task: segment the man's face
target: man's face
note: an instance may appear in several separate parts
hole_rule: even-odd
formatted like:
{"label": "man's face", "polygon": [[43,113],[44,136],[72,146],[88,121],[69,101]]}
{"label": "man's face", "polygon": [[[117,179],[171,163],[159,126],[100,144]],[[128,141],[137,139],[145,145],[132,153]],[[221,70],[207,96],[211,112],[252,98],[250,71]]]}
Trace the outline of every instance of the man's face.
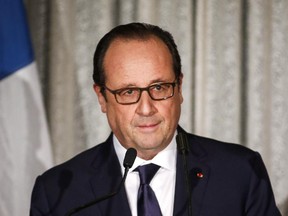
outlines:
{"label": "man's face", "polygon": [[[126,148],[132,147],[136,149],[139,157],[146,159],[151,159],[168,145],[172,139],[179,120],[181,110],[182,96],[181,88],[182,76],[179,84],[175,85],[174,96],[168,99],[159,101],[155,101],[150,98],[147,91],[143,91],[140,99],[138,103],[129,105],[122,105],[116,102],[114,95],[106,89],[106,100],[100,92],[100,86],[93,86],[98,97],[102,112],[106,113],[109,124],[112,130],[122,145]],[[175,76],[172,65],[172,57],[166,45],[159,39],[155,37],[151,37],[150,39],[145,41],[139,40],[116,40],[111,44],[106,53],[104,60],[104,69],[106,77],[106,81],[105,85],[111,90],[130,87],[146,87],[156,83],[167,82],[174,82]]]}

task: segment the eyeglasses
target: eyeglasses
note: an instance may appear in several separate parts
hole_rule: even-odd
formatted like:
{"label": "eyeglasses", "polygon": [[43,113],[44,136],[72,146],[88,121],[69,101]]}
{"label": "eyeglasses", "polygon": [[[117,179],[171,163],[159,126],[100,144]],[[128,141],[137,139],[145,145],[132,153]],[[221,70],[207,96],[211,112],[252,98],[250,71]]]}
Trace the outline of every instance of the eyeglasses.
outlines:
{"label": "eyeglasses", "polygon": [[147,91],[149,95],[152,99],[156,101],[165,100],[174,96],[174,89],[177,83],[176,79],[174,82],[170,83],[161,83],[153,84],[147,87],[143,88],[135,87],[123,88],[115,90],[112,90],[105,86],[103,86],[103,89],[106,89],[113,94],[117,102],[118,103],[124,105],[128,105],[137,103],[140,99],[143,91]]}

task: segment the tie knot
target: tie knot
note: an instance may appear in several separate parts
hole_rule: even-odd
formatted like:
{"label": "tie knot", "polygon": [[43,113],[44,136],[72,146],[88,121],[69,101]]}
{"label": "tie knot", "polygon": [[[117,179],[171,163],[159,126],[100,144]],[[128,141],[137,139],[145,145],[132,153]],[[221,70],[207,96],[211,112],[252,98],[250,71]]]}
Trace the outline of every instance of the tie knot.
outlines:
{"label": "tie knot", "polygon": [[160,167],[157,165],[150,163],[152,164],[142,165],[144,166],[139,166],[135,169],[139,172],[140,180],[140,184],[150,184],[151,181],[154,176],[159,169]]}

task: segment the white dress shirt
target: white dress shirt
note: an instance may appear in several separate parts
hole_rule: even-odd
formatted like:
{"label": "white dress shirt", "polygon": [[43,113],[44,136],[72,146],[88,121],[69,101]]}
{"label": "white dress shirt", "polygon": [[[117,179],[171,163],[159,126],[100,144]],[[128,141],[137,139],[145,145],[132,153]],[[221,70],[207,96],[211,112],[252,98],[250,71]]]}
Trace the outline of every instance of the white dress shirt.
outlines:
{"label": "white dress shirt", "polygon": [[[175,189],[176,175],[176,156],[177,152],[176,139],[176,132],[170,144],[163,150],[159,153],[151,160],[146,161],[138,157],[137,156],[133,165],[129,170],[125,184],[126,191],[131,211],[133,216],[137,216],[137,199],[138,191],[140,183],[139,174],[137,171],[134,171],[138,166],[153,163],[161,167],[160,168],[151,181],[150,184],[156,196],[161,209],[162,215],[169,216],[173,216],[174,200]],[[124,172],[124,167],[122,166],[126,151],[126,149],[119,143],[118,139],[113,135],[113,141],[115,150],[122,168],[122,175]]]}

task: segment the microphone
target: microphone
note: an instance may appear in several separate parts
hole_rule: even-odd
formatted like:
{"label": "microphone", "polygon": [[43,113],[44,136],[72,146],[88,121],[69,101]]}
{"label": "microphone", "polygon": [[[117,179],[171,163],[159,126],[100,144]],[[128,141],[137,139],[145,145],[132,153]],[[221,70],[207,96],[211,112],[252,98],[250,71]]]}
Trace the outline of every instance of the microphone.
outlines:
{"label": "microphone", "polygon": [[75,208],[66,213],[66,215],[64,216],[70,216],[82,210],[98,203],[105,200],[110,198],[116,195],[120,190],[123,186],[124,184],[129,170],[132,166],[134,162],[137,155],[137,151],[133,148],[129,148],[126,152],[123,163],[123,165],[125,169],[124,174],[118,187],[117,190],[111,193],[104,196],[98,198],[92,201],[81,206]]}
{"label": "microphone", "polygon": [[186,157],[189,151],[188,145],[188,141],[187,137],[185,133],[179,133],[176,137],[177,147],[180,152],[180,153],[182,156],[183,163],[185,175],[186,187],[188,198],[188,215],[191,216],[192,216],[192,206],[191,201],[192,203],[192,197],[190,184],[191,180],[189,176],[187,162],[187,157]]}
{"label": "microphone", "polygon": [[188,146],[188,142],[186,134],[182,133],[180,133],[176,136],[176,140],[178,149],[182,155],[186,155],[189,151]]}

